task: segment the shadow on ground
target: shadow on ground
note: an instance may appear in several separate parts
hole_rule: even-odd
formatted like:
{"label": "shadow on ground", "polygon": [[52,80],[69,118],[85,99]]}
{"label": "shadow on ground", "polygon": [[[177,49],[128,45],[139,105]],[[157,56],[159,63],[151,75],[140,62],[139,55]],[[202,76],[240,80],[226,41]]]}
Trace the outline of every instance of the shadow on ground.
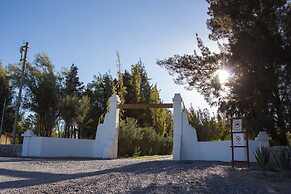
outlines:
{"label": "shadow on ground", "polygon": [[[169,160],[160,160],[156,161],[143,161],[136,163],[112,168],[89,172],[68,174],[26,171],[13,170],[0,168],[0,176],[14,177],[18,179],[4,182],[0,182],[0,194],[2,189],[14,189],[32,186],[55,183],[63,181],[96,176],[113,173],[131,173],[137,175],[141,174],[146,175],[156,175],[162,173],[174,178],[177,174],[182,171],[184,172],[199,173],[203,171],[207,171],[218,166],[224,166],[224,174],[216,173],[210,174],[205,177],[201,176],[202,180],[196,180],[191,177],[185,182],[166,183],[165,185],[160,185],[157,183],[151,183],[145,187],[140,187],[138,186],[131,188],[132,192],[144,193],[145,192],[149,193],[153,192],[166,193],[193,193],[193,191],[197,186],[197,182],[203,186],[202,192],[235,193],[247,192],[250,193],[258,191],[259,192],[268,193],[267,189],[262,187],[262,185],[258,183],[254,183],[250,185],[250,178],[255,181],[258,181],[253,177],[249,177],[250,170],[246,169],[232,169],[229,163],[219,162],[206,162],[196,161],[180,162]],[[72,158],[68,159],[49,159],[49,161],[85,161],[89,159],[75,159]],[[47,159],[33,159],[24,158],[20,159],[15,159],[16,162],[23,161],[42,161],[46,163]],[[14,158],[6,161],[14,162]],[[229,188],[233,188],[235,189],[229,192]]]}
{"label": "shadow on ground", "polygon": [[[204,162],[206,163],[184,162],[177,162],[170,160],[161,161],[154,161],[142,162],[119,167],[91,172],[68,174],[48,173],[44,172],[26,171],[13,170],[0,168],[0,176],[15,177],[21,180],[16,180],[4,182],[0,182],[0,190],[5,189],[9,189],[26,187],[58,182],[67,180],[96,176],[104,174],[113,173],[128,173],[141,174],[139,173],[148,174],[158,174],[163,172],[167,174],[172,175],[182,170],[196,169],[201,170],[205,169],[217,164],[218,163]],[[45,159],[34,159],[22,158],[20,159],[13,159],[5,160],[5,162],[15,162],[44,161],[48,161]],[[87,159],[72,159],[74,158],[66,159],[61,159],[49,159],[49,161],[71,161],[80,160],[84,161]],[[224,165],[227,163],[223,163]]]}

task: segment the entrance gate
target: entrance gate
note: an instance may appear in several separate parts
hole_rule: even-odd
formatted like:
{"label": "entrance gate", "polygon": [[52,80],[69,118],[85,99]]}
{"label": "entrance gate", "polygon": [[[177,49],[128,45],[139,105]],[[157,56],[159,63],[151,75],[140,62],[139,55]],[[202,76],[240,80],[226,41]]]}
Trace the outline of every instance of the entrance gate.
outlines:
{"label": "entrance gate", "polygon": [[[203,142],[198,141],[196,131],[189,123],[187,115],[180,94],[174,94],[173,103],[163,104],[119,104],[119,99],[117,95],[112,96],[109,100],[110,106],[109,112],[105,114],[104,122],[98,125],[95,140],[72,139],[47,137],[36,137],[32,130],[27,130],[22,136],[24,137],[22,151],[22,156],[37,157],[90,157],[108,159],[112,159],[117,158],[118,140],[119,114],[120,109],[168,108],[173,108],[174,117],[173,122],[173,159],[178,161],[181,160],[197,160],[220,161],[232,162],[231,149],[231,141]],[[254,163],[255,159],[253,152],[259,147],[268,147],[270,138],[266,132],[260,132],[255,140],[249,140],[249,145],[250,161]],[[245,155],[244,152],[236,153],[237,160],[243,160]]]}
{"label": "entrance gate", "polygon": [[180,160],[181,135],[181,121],[182,99],[180,94],[175,94],[173,99],[174,103],[150,104],[119,104],[120,101],[117,95],[112,96],[109,100],[110,104],[110,109],[108,113],[106,113],[103,123],[98,125],[96,134],[96,138],[95,145],[93,151],[95,157],[106,158],[117,158],[118,140],[119,113],[119,109],[137,109],[160,108],[174,108],[174,133],[173,149],[174,159]]}

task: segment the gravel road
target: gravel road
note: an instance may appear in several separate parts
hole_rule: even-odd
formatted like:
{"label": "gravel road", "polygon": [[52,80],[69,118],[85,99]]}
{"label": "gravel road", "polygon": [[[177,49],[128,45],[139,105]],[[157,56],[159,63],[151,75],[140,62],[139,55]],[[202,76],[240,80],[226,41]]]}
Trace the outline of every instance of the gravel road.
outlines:
{"label": "gravel road", "polygon": [[291,193],[291,178],[283,178],[275,174],[266,175],[254,169],[238,168],[232,169],[229,163],[197,161],[189,162],[178,162],[172,161],[170,156],[158,156],[149,158],[135,159],[129,158],[125,159],[107,160],[79,159],[73,158],[66,159],[30,158],[14,158],[0,157],[0,193]]}

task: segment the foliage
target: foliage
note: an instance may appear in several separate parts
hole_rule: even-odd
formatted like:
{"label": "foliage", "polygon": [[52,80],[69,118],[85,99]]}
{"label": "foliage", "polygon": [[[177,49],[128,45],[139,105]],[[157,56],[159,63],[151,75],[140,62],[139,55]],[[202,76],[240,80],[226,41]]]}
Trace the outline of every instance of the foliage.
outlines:
{"label": "foliage", "polygon": [[[126,88],[125,103],[160,103],[162,102],[159,95],[159,91],[157,85],[151,86],[144,66],[140,60],[139,62],[131,67],[131,72],[125,71],[123,74],[124,87]],[[127,117],[131,117],[136,119],[141,127],[148,127],[152,126],[159,135],[164,136],[172,136],[172,114],[165,109],[152,109],[140,110],[125,110],[121,118],[124,119]]]}
{"label": "foliage", "polygon": [[189,122],[192,126],[196,129],[199,142],[200,141],[215,141],[226,140],[230,138],[229,131],[228,129],[227,131],[227,126],[225,121],[219,116],[213,117],[215,116],[211,116],[208,109],[204,109],[204,110],[199,109],[196,111],[191,107],[188,112]]}
{"label": "foliage", "polygon": [[[168,114],[166,109],[158,108],[154,109],[150,109],[152,117],[152,125],[156,132],[158,134],[162,136],[170,136],[171,134],[167,130],[169,126],[168,127],[167,118],[166,120]],[[150,96],[150,103],[156,104],[161,103],[161,100],[159,96],[159,92],[157,88],[157,85],[156,85],[152,88]]]}
{"label": "foliage", "polygon": [[256,149],[254,154],[257,162],[259,166],[260,169],[263,170],[268,170],[269,168],[270,151],[266,148],[265,147],[261,147]]}
{"label": "foliage", "polygon": [[[123,78],[124,76],[121,70],[121,65],[120,56],[118,52],[116,52],[117,58],[117,70],[118,68],[117,79],[116,87],[117,92],[116,92],[119,97],[121,105],[122,104],[126,103],[125,102],[125,95],[127,94],[126,87],[125,88]],[[120,119],[122,119],[124,112],[124,110],[120,110]]]}
{"label": "foliage", "polygon": [[[145,67],[143,66],[141,61],[140,61],[136,64],[131,66],[131,72],[125,71],[124,74],[124,85],[126,88],[125,103],[149,103],[150,101],[150,96],[151,88],[149,83],[149,79],[145,70]],[[152,120],[150,110],[124,110],[124,112],[123,119],[127,117],[132,117],[138,120],[138,123],[142,126],[151,126],[152,124]]]}
{"label": "foliage", "polygon": [[95,138],[96,133],[96,129],[98,125],[99,122],[104,115],[107,111],[108,105],[108,100],[113,93],[114,84],[112,76],[107,73],[103,75],[99,74],[98,76],[95,75],[93,79],[89,84],[88,82],[84,95],[88,96],[90,100],[90,103],[91,107],[84,121],[86,124],[83,129],[83,138],[87,138],[91,139]]}
{"label": "foliage", "polygon": [[[15,113],[12,100],[13,100],[13,90],[12,86],[10,82],[9,75],[9,70],[4,68],[0,62],[0,107],[0,123],[2,116],[3,108],[5,108],[5,111],[3,116],[4,116],[2,133],[6,132],[10,133],[12,128],[13,120]],[[4,106],[5,103],[5,107]]]}
{"label": "foliage", "polygon": [[289,149],[291,146],[291,131],[290,131],[286,133],[286,135],[288,143]]}
{"label": "foliage", "polygon": [[63,85],[62,92],[67,95],[76,95],[80,97],[82,96],[83,92],[83,91],[85,87],[83,84],[84,83],[80,81],[78,74],[78,67],[73,64],[72,64],[70,68],[70,70],[66,70],[61,73],[64,75],[64,81]]}
{"label": "foliage", "polygon": [[132,118],[126,118],[126,120],[122,121],[121,126],[119,131],[118,150],[120,156],[141,156],[145,155],[166,154],[170,154],[172,150],[172,138],[167,137],[159,136],[152,127],[143,127],[145,128],[138,127],[138,121]]}
{"label": "foliage", "polygon": [[281,150],[277,152],[273,152],[272,154],[274,162],[274,166],[276,170],[277,169],[281,172],[288,171],[289,167],[290,161],[289,151],[287,150]]}
{"label": "foliage", "polygon": [[73,135],[76,135],[76,125],[78,114],[79,105],[79,100],[77,96],[76,95],[70,96],[72,95],[67,95],[61,99],[60,102],[59,106],[60,108],[60,114],[62,118],[65,122],[65,126],[64,133],[65,137],[71,137],[71,139]]}
{"label": "foliage", "polygon": [[55,125],[58,114],[58,107],[59,95],[60,87],[58,83],[58,78],[54,71],[54,67],[50,60],[48,56],[44,54],[38,54],[35,56],[35,60],[33,64],[27,64],[27,71],[25,77],[25,90],[24,107],[37,114],[36,132],[37,135],[46,136],[51,136],[53,130]]}
{"label": "foliage", "polygon": [[81,131],[83,131],[88,121],[85,120],[88,114],[91,107],[90,105],[90,101],[89,97],[83,94],[84,87],[85,87],[78,77],[78,68],[73,63],[70,69],[62,73],[64,76],[64,82],[62,85],[62,95],[60,100],[59,109],[61,118],[65,121],[64,132],[64,136],[67,137],[81,138]]}
{"label": "foliage", "polygon": [[[180,84],[185,84],[187,88],[196,88],[205,98],[212,105],[216,104],[220,106],[220,110],[227,113],[230,116],[243,116],[250,120],[256,130],[265,128],[271,133],[272,137],[277,144],[286,144],[285,134],[291,127],[291,55],[291,7],[287,0],[263,0],[265,1],[241,0],[236,1],[230,0],[207,0],[209,7],[208,13],[211,18],[206,22],[211,32],[210,39],[217,42],[220,49],[220,53],[212,53],[209,48],[204,45],[202,40],[197,35],[198,49],[193,55],[174,56],[167,59],[157,61],[158,65],[165,67],[171,75],[177,74],[176,82]],[[218,81],[216,73],[217,69],[229,69],[232,75],[231,79],[224,86]],[[257,126],[259,122],[262,126]]]}
{"label": "foliage", "polygon": [[91,123],[91,119],[89,118],[88,117],[90,112],[91,106],[90,98],[88,96],[84,95],[83,95],[79,102],[80,102],[80,105],[78,111],[77,123],[78,127],[78,138],[84,138],[86,133],[86,129],[89,124]]}
{"label": "foliage", "polygon": [[[132,65],[130,70],[122,72],[119,54],[117,52],[117,60],[118,72],[116,80],[108,73],[96,75],[86,86],[81,82],[78,73],[78,67],[73,64],[69,69],[64,69],[59,73],[55,73],[53,64],[46,54],[37,54],[33,63],[28,63],[26,67],[25,75],[24,98],[22,98],[23,105],[22,109],[31,113],[19,119],[17,134],[20,140],[20,134],[27,129],[32,129],[37,135],[44,136],[48,136],[74,138],[84,138],[91,139],[95,138],[97,126],[108,110],[108,99],[114,94],[119,94],[122,103],[161,103],[159,92],[157,85],[151,85],[144,66],[140,60],[137,64]],[[132,128],[124,130],[121,126],[121,134],[124,134],[124,142],[130,141],[130,143],[122,143],[121,155],[130,155],[167,154],[172,150],[173,122],[172,113],[165,109],[149,109],[145,110],[123,110],[120,119],[125,121],[127,117],[133,117],[135,123]],[[6,95],[10,95],[9,101],[10,105],[13,97],[12,86],[10,91],[10,84],[16,89],[18,88],[20,75],[20,64],[10,65],[8,71],[0,66],[0,72],[1,90]],[[12,121],[14,115],[8,115]],[[1,95],[0,102],[4,101]],[[7,78],[9,72],[11,79]],[[23,116],[23,112],[19,115]]]}

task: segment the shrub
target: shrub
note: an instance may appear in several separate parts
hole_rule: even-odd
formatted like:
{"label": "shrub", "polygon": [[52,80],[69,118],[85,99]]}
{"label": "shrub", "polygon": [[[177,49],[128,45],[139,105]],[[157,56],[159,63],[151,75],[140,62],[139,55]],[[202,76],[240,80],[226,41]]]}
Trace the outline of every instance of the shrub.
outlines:
{"label": "shrub", "polygon": [[272,156],[273,156],[274,163],[274,167],[275,169],[280,171],[281,172],[288,171],[289,167],[290,160],[289,153],[287,150],[281,150],[277,152],[273,152]]}
{"label": "shrub", "polygon": [[[286,136],[289,147],[290,147],[291,145],[291,131],[290,131],[286,133]],[[289,149],[290,149],[291,148],[289,148]]]}
{"label": "shrub", "polygon": [[172,148],[172,137],[164,137],[157,134],[153,127],[143,127],[145,128],[138,127],[137,121],[133,118],[126,118],[126,120],[122,121],[120,127],[119,131],[118,150],[119,156],[138,156],[162,154],[171,154]]}
{"label": "shrub", "polygon": [[200,141],[217,141],[226,140],[230,138],[229,132],[227,129],[225,120],[218,115],[217,116],[213,115],[211,117],[211,115],[208,109],[200,110],[202,109],[195,110],[191,107],[188,111],[189,123],[196,129],[199,142]]}
{"label": "shrub", "polygon": [[263,170],[267,170],[269,167],[270,152],[267,148],[261,147],[256,149],[254,154],[257,162],[259,166],[260,169]]}

